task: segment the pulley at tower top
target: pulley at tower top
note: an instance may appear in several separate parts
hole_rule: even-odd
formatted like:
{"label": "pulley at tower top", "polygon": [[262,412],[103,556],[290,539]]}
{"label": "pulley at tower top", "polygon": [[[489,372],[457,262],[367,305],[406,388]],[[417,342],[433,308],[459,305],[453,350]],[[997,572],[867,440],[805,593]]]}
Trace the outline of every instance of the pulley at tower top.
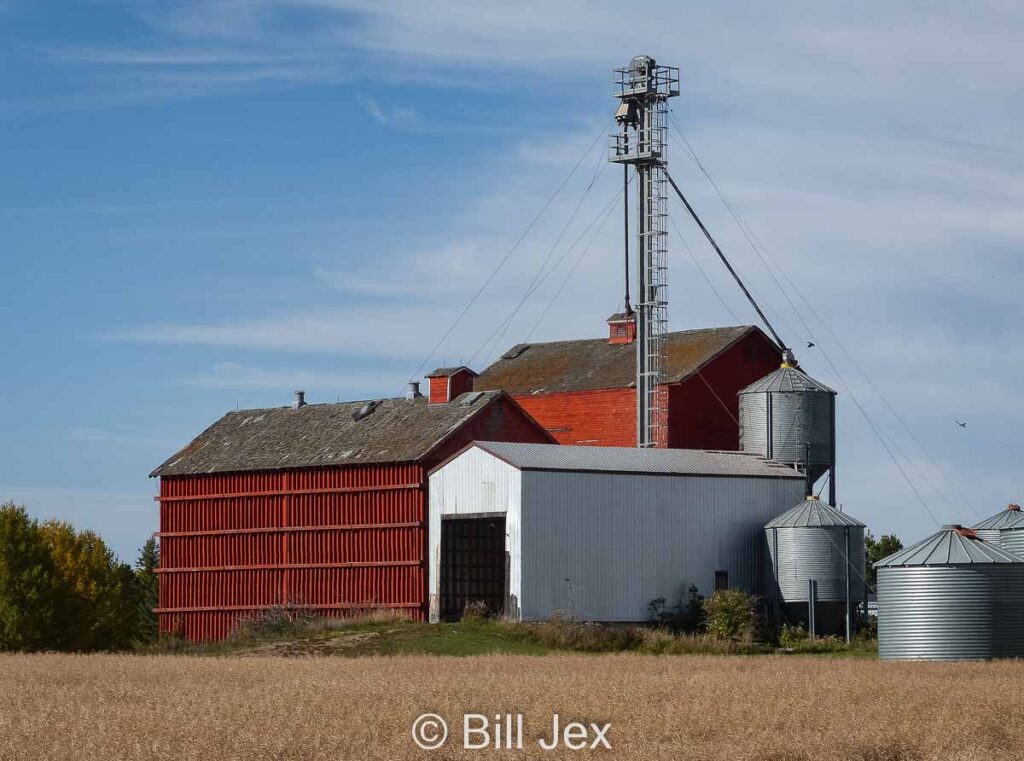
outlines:
{"label": "pulley at tower top", "polygon": [[[614,135],[609,158],[614,162],[635,164],[661,160],[665,149],[664,119],[658,117],[664,114],[667,99],[679,95],[679,68],[658,65],[653,57],[645,55],[633,57],[628,67],[614,69],[614,95],[621,101],[614,118],[623,129],[621,134]],[[636,133],[630,140],[629,128],[635,129]]]}

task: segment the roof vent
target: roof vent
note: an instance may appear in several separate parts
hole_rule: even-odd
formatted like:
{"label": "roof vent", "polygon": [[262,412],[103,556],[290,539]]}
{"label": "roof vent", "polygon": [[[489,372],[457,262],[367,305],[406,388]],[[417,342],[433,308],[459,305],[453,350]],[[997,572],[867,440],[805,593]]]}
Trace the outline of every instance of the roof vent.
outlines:
{"label": "roof vent", "polygon": [[422,398],[424,396],[420,391],[420,385],[418,381],[409,381],[405,394],[405,399],[412,401]]}
{"label": "roof vent", "polygon": [[354,421],[359,421],[373,413],[380,405],[382,401],[370,401],[351,414]]}
{"label": "roof vent", "polygon": [[531,346],[528,344],[517,344],[500,357],[504,360],[514,359],[526,351]]}
{"label": "roof vent", "polygon": [[295,398],[292,404],[292,409],[298,409],[302,407],[306,406],[305,395],[305,391],[301,390],[295,390]]}
{"label": "roof vent", "polygon": [[458,403],[461,406],[470,406],[479,400],[485,393],[481,391],[477,391],[466,394]]}

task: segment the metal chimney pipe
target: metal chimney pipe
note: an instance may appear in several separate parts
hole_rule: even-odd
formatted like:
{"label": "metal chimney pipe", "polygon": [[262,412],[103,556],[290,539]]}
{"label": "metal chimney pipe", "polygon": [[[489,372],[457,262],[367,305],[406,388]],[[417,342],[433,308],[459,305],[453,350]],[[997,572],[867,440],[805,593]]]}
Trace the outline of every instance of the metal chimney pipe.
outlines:
{"label": "metal chimney pipe", "polygon": [[292,405],[292,409],[298,409],[302,407],[306,406],[305,395],[305,391],[301,390],[295,390],[295,399]]}
{"label": "metal chimney pipe", "polygon": [[405,394],[405,398],[410,401],[414,401],[417,399],[423,398],[423,394],[420,391],[420,383],[417,381],[409,381]]}

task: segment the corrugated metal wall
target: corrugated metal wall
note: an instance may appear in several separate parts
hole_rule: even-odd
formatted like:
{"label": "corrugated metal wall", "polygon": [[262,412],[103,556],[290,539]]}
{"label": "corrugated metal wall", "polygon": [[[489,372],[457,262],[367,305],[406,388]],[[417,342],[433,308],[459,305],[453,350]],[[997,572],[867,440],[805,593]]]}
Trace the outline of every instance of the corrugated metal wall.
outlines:
{"label": "corrugated metal wall", "polygon": [[727,571],[729,585],[762,596],[765,561],[763,525],[803,498],[804,485],[797,479],[665,476],[528,471],[523,473],[521,565],[522,569],[522,618],[543,620],[556,611],[566,611],[586,620],[646,621],[649,601],[664,596],[670,605],[677,603],[688,584],[694,584],[704,596],[714,593],[715,571]]}
{"label": "corrugated metal wall", "polygon": [[[787,527],[766,529],[769,555],[774,565],[781,601],[787,603],[808,601],[808,580],[813,579],[817,585],[817,601],[846,601],[846,581],[849,577],[851,599],[854,604],[863,599],[864,589],[863,581],[865,557],[864,528],[857,526],[827,526],[823,527]],[[849,533],[849,552],[853,567],[849,571],[846,557],[847,529]]]}
{"label": "corrugated metal wall", "polygon": [[221,639],[243,618],[271,606],[292,606],[331,616],[369,607],[402,608],[417,618],[425,615],[425,470],[414,463],[161,478],[161,551],[159,620],[162,631],[177,631],[192,640]]}
{"label": "corrugated metal wall", "polygon": [[509,587],[524,620],[546,619],[559,610],[592,621],[646,621],[649,601],[664,596],[672,606],[691,582],[705,595],[713,593],[715,571],[728,571],[730,584],[761,595],[766,556],[762,526],[803,498],[805,488],[801,479],[664,476],[570,472],[519,471],[480,449],[471,449],[430,476],[431,595],[438,592],[439,533],[442,516],[494,512],[506,514],[507,548],[510,554]]}
{"label": "corrugated metal wall", "polygon": [[810,443],[810,461],[815,464],[829,464],[833,456],[833,428],[835,397],[827,393],[778,392],[774,393],[749,393],[741,396],[739,404],[740,439],[742,450],[785,463],[803,463],[807,458],[807,444]]}
{"label": "corrugated metal wall", "polygon": [[1001,657],[1024,657],[1024,564],[977,564],[969,566],[882,567],[878,569],[878,633],[879,657],[883,659],[921,659],[938,660],[983,659]]}

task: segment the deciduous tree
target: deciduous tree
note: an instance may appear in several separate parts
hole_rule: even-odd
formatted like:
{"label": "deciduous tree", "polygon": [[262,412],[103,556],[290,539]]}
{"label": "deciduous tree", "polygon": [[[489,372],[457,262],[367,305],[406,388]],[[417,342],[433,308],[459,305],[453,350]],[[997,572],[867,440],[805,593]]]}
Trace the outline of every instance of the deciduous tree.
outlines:
{"label": "deciduous tree", "polygon": [[51,646],[56,624],[56,606],[63,594],[55,570],[53,560],[36,521],[30,518],[24,508],[10,502],[0,505],[0,649],[15,650],[31,650],[44,649]]}

